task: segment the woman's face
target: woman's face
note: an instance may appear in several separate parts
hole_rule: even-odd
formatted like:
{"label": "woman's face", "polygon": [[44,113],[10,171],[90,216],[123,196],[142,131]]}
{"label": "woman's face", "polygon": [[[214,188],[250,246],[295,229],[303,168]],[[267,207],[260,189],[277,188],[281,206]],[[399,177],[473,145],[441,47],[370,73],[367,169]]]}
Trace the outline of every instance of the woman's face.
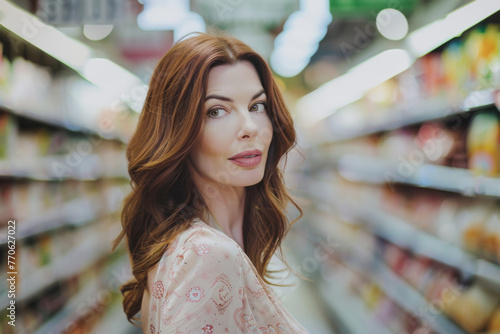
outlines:
{"label": "woman's face", "polygon": [[[206,96],[204,96],[204,114],[205,120],[200,139],[196,144],[190,156],[196,179],[200,177],[204,181],[202,186],[218,185],[243,187],[253,185],[261,181],[263,177],[269,148],[272,138],[272,125],[267,113],[266,96],[257,72],[251,63],[247,61],[242,61],[232,65],[222,65],[214,67],[209,73]],[[245,156],[235,160],[240,153]]]}

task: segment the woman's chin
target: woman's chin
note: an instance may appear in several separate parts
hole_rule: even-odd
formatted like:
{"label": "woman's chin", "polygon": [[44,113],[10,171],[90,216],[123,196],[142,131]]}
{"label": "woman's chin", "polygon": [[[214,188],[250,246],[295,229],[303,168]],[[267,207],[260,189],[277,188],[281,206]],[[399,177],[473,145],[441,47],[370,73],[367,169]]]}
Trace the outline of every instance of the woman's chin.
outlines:
{"label": "woman's chin", "polygon": [[234,180],[234,185],[237,186],[247,187],[250,186],[257,184],[262,181],[263,177],[263,174],[253,177],[242,177],[237,180]]}

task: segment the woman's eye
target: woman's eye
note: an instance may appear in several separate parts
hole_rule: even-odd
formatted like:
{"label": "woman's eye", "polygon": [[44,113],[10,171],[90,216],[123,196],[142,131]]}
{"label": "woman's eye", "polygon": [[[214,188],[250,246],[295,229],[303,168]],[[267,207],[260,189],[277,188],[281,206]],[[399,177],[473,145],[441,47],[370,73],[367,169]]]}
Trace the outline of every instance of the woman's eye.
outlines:
{"label": "woman's eye", "polygon": [[207,113],[208,116],[214,118],[218,118],[222,116],[225,112],[226,111],[222,108],[212,108],[214,109],[210,109]]}
{"label": "woman's eye", "polygon": [[[260,112],[264,111],[266,108],[266,103],[264,102],[260,102],[255,104],[254,104],[251,109],[251,111]],[[258,108],[255,108],[256,107]]]}

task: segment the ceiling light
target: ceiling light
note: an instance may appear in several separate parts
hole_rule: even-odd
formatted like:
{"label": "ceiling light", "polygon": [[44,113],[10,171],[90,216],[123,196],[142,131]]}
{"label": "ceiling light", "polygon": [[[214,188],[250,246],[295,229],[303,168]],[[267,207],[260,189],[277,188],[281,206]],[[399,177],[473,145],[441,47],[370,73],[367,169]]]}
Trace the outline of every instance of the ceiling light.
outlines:
{"label": "ceiling light", "polygon": [[270,58],[270,64],[273,70],[282,77],[291,77],[296,75],[302,71],[307,65],[319,46],[319,42],[323,39],[327,32],[327,27],[332,19],[329,9],[329,2],[326,0],[301,0],[300,6],[300,10],[293,13],[287,19],[283,27],[283,31],[275,38],[274,49]]}
{"label": "ceiling light", "polygon": [[104,90],[117,95],[131,90],[136,86],[143,85],[139,78],[134,75],[127,70],[113,62],[107,59],[101,58],[91,58],[86,64],[82,72],[83,76],[89,81],[100,87]]}
{"label": "ceiling light", "polygon": [[387,50],[365,61],[352,69],[345,74],[324,84],[314,91],[300,98],[297,103],[297,117],[301,125],[310,126],[336,112],[341,108],[362,98],[368,90],[400,73],[411,66],[415,59],[424,55],[475,25],[494,13],[500,10],[500,0],[476,0],[448,14],[445,18],[431,23],[409,34],[404,40],[404,49]]}
{"label": "ceiling light", "polygon": [[142,80],[132,73],[108,59],[100,58],[93,58],[94,51],[86,45],[66,35],[57,29],[44,23],[35,16],[19,8],[4,0],[0,0],[0,12],[8,15],[0,15],[0,24],[26,41],[63,63],[77,72],[84,78],[105,90],[117,95],[130,106],[133,111],[140,112],[142,107],[136,101],[132,101],[132,92],[143,86]]}
{"label": "ceiling light", "polygon": [[137,18],[137,23],[140,28],[144,30],[174,30],[174,43],[182,37],[191,32],[205,32],[206,30],[204,19],[199,14],[190,11],[190,2],[187,0],[151,0],[145,3],[143,12],[140,13]]}
{"label": "ceiling light", "polygon": [[85,24],[83,28],[83,32],[84,36],[90,40],[97,41],[97,40],[101,40],[105,38],[110,34],[113,29],[113,25],[93,25]]}
{"label": "ceiling light", "polygon": [[0,17],[0,24],[43,51],[70,67],[78,71],[82,69],[86,62],[91,56],[91,49],[84,44],[67,36],[63,33],[55,28],[42,22],[39,18],[19,8],[4,0],[0,0],[0,11],[2,14]]}
{"label": "ceiling light", "polygon": [[314,91],[299,99],[297,106],[299,112],[297,116],[298,120],[301,125],[310,126],[329,116],[341,108],[360,99],[371,89],[409,68],[412,64],[414,60],[406,50],[400,49],[391,49],[383,52],[354,67],[345,74],[324,84]]}
{"label": "ceiling light", "polygon": [[397,10],[392,8],[388,8],[380,11],[376,18],[376,25],[381,35],[391,40],[400,40],[404,38],[408,32],[408,22],[404,14]]}
{"label": "ceiling light", "polygon": [[458,36],[471,27],[475,25],[494,13],[500,10],[500,0],[476,0],[452,12],[442,19],[433,22],[411,33],[406,39],[408,49],[414,56],[419,57],[426,54],[453,38]]}

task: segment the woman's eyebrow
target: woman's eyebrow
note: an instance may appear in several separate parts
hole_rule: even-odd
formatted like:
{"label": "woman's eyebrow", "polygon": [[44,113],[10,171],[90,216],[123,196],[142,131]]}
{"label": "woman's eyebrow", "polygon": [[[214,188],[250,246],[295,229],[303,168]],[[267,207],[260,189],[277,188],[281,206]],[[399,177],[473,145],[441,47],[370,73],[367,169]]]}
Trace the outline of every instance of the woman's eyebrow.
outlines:
{"label": "woman's eyebrow", "polygon": [[[218,95],[208,95],[207,97],[206,95],[205,101],[206,101],[213,98],[225,101],[232,102],[234,101],[230,98]],[[266,90],[262,89],[251,98],[252,101],[264,93],[265,91]]]}

